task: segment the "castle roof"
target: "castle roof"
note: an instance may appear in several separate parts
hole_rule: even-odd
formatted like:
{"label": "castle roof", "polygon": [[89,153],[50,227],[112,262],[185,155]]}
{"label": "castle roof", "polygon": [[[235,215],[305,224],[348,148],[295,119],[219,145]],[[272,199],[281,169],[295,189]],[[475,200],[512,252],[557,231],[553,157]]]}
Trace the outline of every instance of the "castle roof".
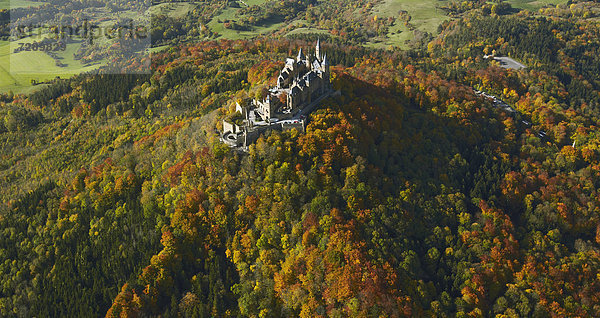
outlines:
{"label": "castle roof", "polygon": [[313,69],[315,69],[316,70],[321,68],[321,66],[318,61],[318,60],[315,59],[313,62]]}
{"label": "castle roof", "polygon": [[292,96],[296,95],[300,92],[300,88],[297,86],[295,85],[291,88],[290,93]]}

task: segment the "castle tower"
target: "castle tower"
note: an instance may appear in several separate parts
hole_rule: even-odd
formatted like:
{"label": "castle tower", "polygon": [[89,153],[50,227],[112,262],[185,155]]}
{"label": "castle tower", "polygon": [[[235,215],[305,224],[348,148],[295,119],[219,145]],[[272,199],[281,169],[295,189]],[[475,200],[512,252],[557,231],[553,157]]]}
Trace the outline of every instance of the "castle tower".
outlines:
{"label": "castle tower", "polygon": [[320,40],[319,38],[316,45],[316,49],[315,52],[316,58],[318,61],[322,61],[321,56],[321,49]]}
{"label": "castle tower", "polygon": [[303,53],[302,48],[300,48],[297,58],[297,62],[299,62],[305,60],[305,55]]}
{"label": "castle tower", "polygon": [[[321,64],[321,67],[324,73],[328,76],[329,74],[329,62],[327,60],[327,56],[325,55]],[[328,78],[327,79],[328,81]]]}

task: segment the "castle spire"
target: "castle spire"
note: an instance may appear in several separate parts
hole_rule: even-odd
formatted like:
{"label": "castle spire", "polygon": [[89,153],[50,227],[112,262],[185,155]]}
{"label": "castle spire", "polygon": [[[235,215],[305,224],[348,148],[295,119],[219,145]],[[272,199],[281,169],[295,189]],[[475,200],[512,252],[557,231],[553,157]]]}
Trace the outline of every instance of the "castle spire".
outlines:
{"label": "castle spire", "polygon": [[317,40],[316,49],[316,56],[317,60],[321,61],[321,52],[320,52],[321,50],[320,39]]}
{"label": "castle spire", "polygon": [[302,48],[300,48],[297,58],[297,61],[301,61],[305,59],[305,57],[303,53]]}
{"label": "castle spire", "polygon": [[321,64],[321,68],[327,75],[329,72],[329,63],[327,59],[327,55],[325,54],[323,58],[323,60]]}

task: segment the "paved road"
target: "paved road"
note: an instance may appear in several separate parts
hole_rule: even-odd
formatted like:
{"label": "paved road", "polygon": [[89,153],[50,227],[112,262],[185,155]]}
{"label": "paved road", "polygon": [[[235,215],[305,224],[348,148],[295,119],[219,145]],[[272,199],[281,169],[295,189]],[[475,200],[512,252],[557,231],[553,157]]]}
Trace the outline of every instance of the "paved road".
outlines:
{"label": "paved road", "polygon": [[492,100],[494,106],[502,108],[507,111],[512,113],[516,113],[517,111],[507,104],[507,103],[495,96],[481,91],[475,90],[475,93],[480,96],[483,96],[487,98]]}
{"label": "paved road", "polygon": [[509,57],[495,57],[494,59],[499,62],[501,67],[509,69],[513,69],[518,70],[525,68],[527,68],[527,66],[521,63],[520,63],[513,59]]}
{"label": "paved road", "polygon": [[[475,94],[479,96],[482,96],[491,100],[492,100],[493,104],[495,107],[499,107],[511,113],[518,113],[519,115],[523,115],[522,114],[497,97],[495,96],[482,91],[476,90],[474,90]],[[545,138],[547,135],[545,131],[541,130],[538,133],[538,137],[541,139]],[[527,127],[531,127],[531,123],[525,120],[520,121]]]}

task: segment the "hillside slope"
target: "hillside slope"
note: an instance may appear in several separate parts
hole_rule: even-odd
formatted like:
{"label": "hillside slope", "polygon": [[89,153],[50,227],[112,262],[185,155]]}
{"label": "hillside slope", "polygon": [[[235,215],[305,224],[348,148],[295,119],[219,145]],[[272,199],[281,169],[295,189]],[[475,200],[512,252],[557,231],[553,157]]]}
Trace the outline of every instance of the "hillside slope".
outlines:
{"label": "hillside slope", "polygon": [[[331,81],[342,95],[326,99],[310,117],[305,135],[294,130],[263,135],[247,153],[237,153],[219,142],[215,131],[220,119],[234,110],[235,99],[256,96],[275,81],[284,58],[314,43],[290,40],[212,41],[180,46],[154,56],[153,74],[128,76],[84,75],[57,81],[29,97],[2,95],[0,138],[2,144],[0,242],[0,315],[5,316],[246,316],[494,316],[598,316],[600,235],[599,198],[598,110],[595,100],[584,96],[599,96],[596,84],[585,80],[591,70],[566,62],[574,52],[594,52],[594,28],[563,28],[565,24],[545,22],[536,17],[522,17],[510,22],[540,33],[548,32],[571,46],[548,46],[558,61],[547,58],[548,52],[517,46],[524,40],[510,37],[510,29],[493,17],[466,23],[449,23],[427,51],[393,52],[327,44],[324,49],[334,64]],[[505,69],[480,57],[486,47],[512,54],[530,65],[523,71]],[[491,36],[466,38],[477,23],[506,33],[503,42]],[[474,93],[475,88],[497,95],[519,111],[512,114]]]}

